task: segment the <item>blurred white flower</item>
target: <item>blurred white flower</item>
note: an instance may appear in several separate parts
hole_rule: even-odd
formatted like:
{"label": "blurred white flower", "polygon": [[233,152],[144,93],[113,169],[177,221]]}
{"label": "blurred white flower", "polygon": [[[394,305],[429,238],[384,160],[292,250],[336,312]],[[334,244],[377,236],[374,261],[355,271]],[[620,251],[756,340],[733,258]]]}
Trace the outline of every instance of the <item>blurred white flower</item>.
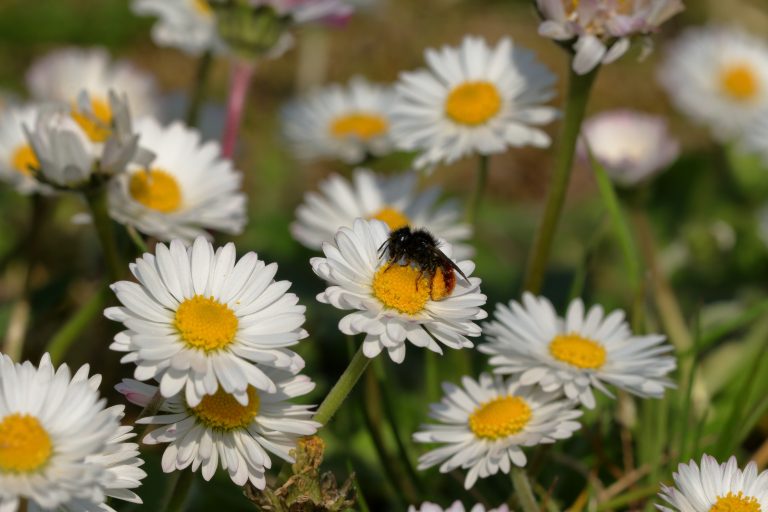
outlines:
{"label": "blurred white flower", "polygon": [[[412,504],[409,508],[407,512],[465,512],[465,506],[458,500],[446,508],[441,507],[435,503],[427,502],[422,503],[418,508]],[[499,508],[487,509],[487,512],[511,512],[507,505],[501,505]],[[469,512],[486,512],[485,506],[481,504],[476,504],[471,508]]]}
{"label": "blurred white flower", "polygon": [[578,148],[582,158],[588,160],[589,156],[585,142],[592,155],[605,169],[612,181],[621,186],[630,187],[648,179],[664,169],[678,157],[680,150],[679,142],[670,134],[666,120],[662,117],[631,110],[615,110],[600,113],[588,119],[582,126],[582,139]]}
{"label": "blurred white flower", "polygon": [[402,73],[397,87],[398,99],[394,112],[392,135],[400,149],[420,152],[414,164],[418,168],[443,163],[451,163],[463,157],[475,154],[487,155],[504,152],[508,147],[528,146],[545,147],[550,145],[550,136],[535,126],[549,123],[557,117],[557,110],[544,104],[555,96],[554,86],[556,78],[529,50],[516,46],[506,37],[492,49],[482,38],[467,36],[459,48],[445,47],[440,50],[428,49],[425,56],[429,69]]}
{"label": "blurred white flower", "polygon": [[302,205],[297,208],[295,221],[291,226],[291,232],[295,238],[310,249],[321,249],[323,242],[331,242],[340,227],[351,227],[356,218],[375,219],[385,222],[391,230],[406,226],[426,229],[439,238],[445,240],[452,245],[456,259],[466,259],[474,253],[470,245],[460,243],[471,237],[472,226],[461,221],[462,211],[453,200],[436,205],[442,191],[436,186],[417,193],[418,174],[414,172],[407,172],[395,175],[376,174],[360,167],[353,172],[352,182],[338,175],[333,175],[319,184],[320,192],[308,192]]}
{"label": "blurred white flower", "polygon": [[177,122],[165,128],[152,118],[145,118],[136,123],[135,129],[141,146],[154,153],[155,158],[149,167],[133,165],[109,184],[109,203],[111,217],[124,224],[135,226],[139,231],[165,241],[177,238],[190,242],[200,235],[211,238],[206,229],[233,234],[241,233],[246,222],[246,196],[241,192],[243,174],[233,169],[231,161],[221,157],[218,142],[212,141],[202,143],[200,133]]}
{"label": "blurred white flower", "polygon": [[756,120],[764,117],[768,107],[768,43],[764,39],[753,36],[738,28],[709,26],[689,29],[668,46],[665,58],[659,69],[659,79],[676,107],[695,121],[707,126],[718,140],[727,142],[740,137],[751,130]]}
{"label": "blurred white flower", "polygon": [[646,35],[653,32],[663,23],[684,9],[682,0],[536,0],[538,8],[543,20],[539,28],[539,34],[556,40],[568,42],[574,40],[573,49],[575,53],[572,69],[579,74],[586,74],[600,64],[608,64],[618,59],[629,49],[631,36]]}
{"label": "blurred white flower", "polygon": [[372,84],[361,77],[355,77],[345,86],[335,84],[314,91],[288,104],[282,113],[283,130],[292,150],[297,157],[305,159],[324,158],[337,158],[349,164],[360,163],[369,156],[384,156],[394,150],[390,132],[392,110],[394,103],[394,91],[389,87]]}
{"label": "blurred white flower", "polygon": [[316,22],[335,24],[341,23],[347,20],[349,16],[353,13],[354,7],[351,3],[344,0],[249,0],[250,4],[255,7],[262,6],[272,7],[279,16],[290,17],[291,22],[298,24]]}
{"label": "blurred white flower", "polygon": [[700,467],[693,459],[687,464],[680,464],[677,472],[673,474],[675,486],[662,485],[662,491],[659,495],[669,506],[657,505],[658,509],[666,512],[715,511],[732,511],[755,512],[768,509],[768,471],[758,472],[756,462],[750,462],[742,472],[735,457],[731,456],[727,463],[719,464],[715,458],[706,454],[702,456]]}
{"label": "blurred white flower", "polygon": [[36,124],[40,107],[36,105],[28,105],[26,106],[11,106],[4,110],[0,110],[0,180],[10,184],[20,193],[24,194],[41,193],[49,193],[51,189],[35,179],[33,171],[39,168],[39,163],[31,146],[27,140],[24,130],[24,126],[32,126]]}
{"label": "blurred white flower", "polygon": [[220,53],[224,51],[226,46],[219,36],[217,30],[215,13],[207,0],[133,0],[131,4],[133,10],[136,14],[154,16],[158,17],[158,21],[153,25],[151,34],[154,41],[157,45],[177,48],[191,55],[199,55],[208,50]]}
{"label": "blurred white flower", "polygon": [[582,427],[577,420],[583,413],[574,409],[575,401],[563,400],[560,392],[546,392],[535,386],[525,386],[514,378],[504,379],[484,373],[477,381],[469,377],[462,377],[462,388],[448,383],[443,384],[445,396],[440,403],[430,405],[430,416],[440,423],[422,425],[422,430],[413,435],[414,440],[421,443],[440,443],[444,445],[421,456],[418,468],[422,470],[440,464],[440,473],[447,473],[459,468],[468,470],[465,480],[465,488],[470,489],[478,478],[485,478],[500,472],[508,474],[512,466],[524,467],[527,461],[522,447],[546,444],[571,437],[572,433]]}

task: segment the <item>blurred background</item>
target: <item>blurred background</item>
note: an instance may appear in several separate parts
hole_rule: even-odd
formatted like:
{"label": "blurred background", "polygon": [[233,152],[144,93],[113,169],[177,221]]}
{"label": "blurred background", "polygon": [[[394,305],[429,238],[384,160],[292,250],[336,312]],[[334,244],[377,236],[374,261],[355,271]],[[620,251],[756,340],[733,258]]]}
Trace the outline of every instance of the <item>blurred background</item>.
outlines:
{"label": "blurred background", "polygon": [[[422,67],[424,48],[458,44],[465,34],[477,34],[493,42],[505,36],[534,51],[559,77],[562,91],[568,63],[564,51],[536,33],[538,21],[530,0],[372,0],[342,29],[305,28],[297,34],[297,44],[285,57],[258,65],[236,154],[236,165],[245,175],[250,218],[245,234],[235,239],[239,254],[252,250],[280,266],[278,278],[291,280],[307,309],[309,338],[297,348],[307,362],[306,373],[319,383],[312,399],[320,400],[347,364],[349,347],[335,326],[342,313],[313,299],[324,288],[307,263],[314,254],[292,239],[287,228],[303,195],[332,171],[349,175],[351,168],[333,161],[302,164],[294,160],[280,137],[279,108],[301,91],[330,82],[345,82],[357,73],[377,82],[394,82],[401,71]],[[638,51],[601,70],[588,112],[628,107],[666,116],[685,149],[680,159],[645,191],[660,267],[668,277],[687,324],[704,332],[728,318],[755,310],[754,322],[715,338],[697,359],[724,403],[738,392],[744,354],[761,354],[768,334],[768,248],[768,225],[761,229],[759,211],[768,205],[768,170],[760,161],[714,144],[706,132],[675,113],[655,79],[655,68],[666,42],[686,26],[710,23],[735,24],[768,38],[768,7],[764,0],[686,0],[687,11],[669,21],[655,39],[656,51],[639,63]],[[427,417],[427,399],[437,398],[424,379],[424,352],[410,347],[407,360],[399,366],[380,359],[374,368],[384,396],[364,392],[366,383],[339,413],[329,433],[326,464],[342,482],[354,470],[371,510],[405,510],[412,494],[448,505],[453,499],[499,503],[508,498],[511,488],[505,475],[480,481],[469,496],[462,488],[460,475],[439,475],[436,470],[414,474],[404,464],[381,464],[400,437],[414,460],[423,448],[411,446],[409,436]],[[132,15],[128,0],[0,0],[0,89],[23,100],[25,72],[34,59],[59,46],[106,46],[115,57],[126,58],[155,76],[172,109],[183,112],[184,95],[196,72],[196,61],[175,50],[155,47],[148,34],[153,20]],[[553,149],[515,149],[491,159],[490,182],[476,228],[477,269],[491,312],[495,303],[518,297],[522,273],[547,187]],[[98,289],[102,273],[98,244],[90,226],[72,222],[73,215],[85,209],[73,196],[46,203],[52,220],[37,228],[43,230],[34,265],[30,269],[32,318],[24,353],[25,359],[38,360],[51,335]],[[589,169],[576,169],[543,292],[560,308],[579,290],[586,302],[627,309],[631,299],[620,256]],[[558,447],[558,468],[543,464],[543,451],[532,457],[532,468],[545,490],[553,487],[566,504],[574,501],[584,486],[586,468],[593,468],[610,483],[613,467],[621,463],[619,434],[610,413],[588,415],[585,433]],[[12,307],[23,286],[24,261],[15,249],[27,234],[31,201],[0,185],[0,335],[6,331]],[[120,400],[110,388],[133,369],[119,364],[119,355],[106,349],[118,327],[98,315],[64,359],[73,367],[88,362],[105,377],[102,389],[114,404]],[[202,130],[207,137],[218,138],[222,125],[231,64],[223,59],[215,63],[203,112]],[[233,511],[253,508],[224,474],[212,485],[199,480],[189,510],[204,511],[215,505]],[[447,195],[464,201],[474,179],[474,159],[436,170],[425,182],[443,185]],[[464,371],[474,375],[485,368],[480,353],[441,358],[440,378],[456,381]],[[165,484],[158,476],[160,450],[148,451],[146,469],[150,474],[140,491],[148,511],[159,501]],[[379,439],[361,426],[393,407],[396,427],[380,428]],[[375,162],[377,171],[394,172],[408,167],[408,155],[397,155]],[[744,447],[760,447],[768,430],[768,421],[747,435]],[[651,305],[648,329],[660,328]],[[762,388],[768,387],[768,371],[760,371]],[[133,250],[127,237],[122,243],[127,255]],[[556,138],[557,122],[547,128]],[[138,509],[128,503],[119,510]],[[128,407],[128,418],[139,411]]]}

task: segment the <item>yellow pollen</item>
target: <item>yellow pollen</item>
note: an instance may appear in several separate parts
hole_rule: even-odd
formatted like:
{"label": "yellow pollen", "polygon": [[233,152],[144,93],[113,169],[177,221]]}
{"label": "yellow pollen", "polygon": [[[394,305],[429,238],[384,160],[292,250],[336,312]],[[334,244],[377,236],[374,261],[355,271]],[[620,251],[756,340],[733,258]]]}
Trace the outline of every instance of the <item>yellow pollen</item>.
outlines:
{"label": "yellow pollen", "polygon": [[[438,301],[450,295],[453,290],[453,287],[449,285],[446,281],[445,275],[442,269],[438,268],[431,282],[431,298],[436,301]],[[454,284],[455,286],[455,279]]]}
{"label": "yellow pollen", "polygon": [[730,66],[722,69],[720,78],[722,90],[733,99],[737,101],[748,101],[754,99],[758,94],[760,85],[759,80],[755,72],[750,66],[741,64]]}
{"label": "yellow pollen", "polygon": [[170,213],[178,210],[182,202],[182,197],[181,190],[176,179],[169,173],[160,169],[153,169],[149,170],[143,170],[135,172],[130,178],[129,187],[129,192],[133,199],[142,204],[148,208],[165,213]]}
{"label": "yellow pollen", "polygon": [[216,394],[204,396],[198,406],[190,409],[197,419],[207,427],[219,430],[230,430],[247,427],[259,413],[260,399],[256,390],[250,385],[247,390],[248,405],[243,406],[230,394],[225,392],[220,386]]}
{"label": "yellow pollen", "polygon": [[207,352],[225,348],[233,341],[238,328],[238,320],[233,311],[226,306],[211,298],[197,295],[190,299],[186,299],[178,308],[175,315],[175,325],[183,341],[193,348],[201,349]]}
{"label": "yellow pollen", "polygon": [[53,451],[51,440],[48,434],[36,418],[32,416],[15,413],[5,417],[0,423],[0,473],[25,473],[34,471],[45,465],[51,456]]}
{"label": "yellow pollen", "polygon": [[506,437],[519,432],[527,425],[531,418],[532,414],[530,406],[520,397],[512,395],[499,397],[478,406],[468,419],[469,427],[477,437],[494,440]]}
{"label": "yellow pollen", "polygon": [[496,115],[501,109],[502,101],[497,89],[494,85],[488,82],[479,81],[477,82],[468,82],[458,86],[451,91],[445,103],[445,111],[448,117],[458,123],[471,126],[481,125]]}
{"label": "yellow pollen", "polygon": [[734,494],[731,492],[724,496],[719,496],[716,503],[709,509],[709,512],[762,512],[761,506],[755,497],[751,496],[744,496],[741,490],[738,494]]}
{"label": "yellow pollen", "polygon": [[374,296],[385,306],[404,314],[414,315],[422,311],[430,296],[430,284],[427,276],[418,269],[409,265],[400,265],[395,263],[381,267],[375,274],[372,285]]}
{"label": "yellow pollen", "polygon": [[71,116],[91,140],[96,143],[103,143],[108,139],[112,131],[112,113],[108,102],[98,98],[91,99],[91,112],[81,112],[76,105],[72,108]]}
{"label": "yellow pollen", "polygon": [[333,120],[330,126],[330,131],[333,136],[340,139],[351,137],[355,137],[360,139],[366,141],[383,134],[388,130],[388,121],[380,115],[370,113],[358,112],[341,116]]}
{"label": "yellow pollen", "polygon": [[14,151],[11,164],[14,169],[20,173],[27,176],[31,174],[32,169],[36,169],[39,168],[39,163],[35,154],[31,146],[26,144],[19,147]]}
{"label": "yellow pollen", "polygon": [[372,219],[376,219],[385,222],[389,227],[393,231],[406,226],[410,225],[410,219],[400,211],[390,206],[386,206],[370,217]]}
{"label": "yellow pollen", "polygon": [[580,336],[576,334],[566,334],[556,336],[551,342],[549,346],[549,350],[552,356],[561,361],[576,367],[584,369],[598,369],[604,365],[606,358],[606,351],[601,345],[594,341]]}
{"label": "yellow pollen", "polygon": [[207,16],[212,15],[213,11],[210,5],[207,0],[193,0],[193,5],[196,10],[201,14]]}

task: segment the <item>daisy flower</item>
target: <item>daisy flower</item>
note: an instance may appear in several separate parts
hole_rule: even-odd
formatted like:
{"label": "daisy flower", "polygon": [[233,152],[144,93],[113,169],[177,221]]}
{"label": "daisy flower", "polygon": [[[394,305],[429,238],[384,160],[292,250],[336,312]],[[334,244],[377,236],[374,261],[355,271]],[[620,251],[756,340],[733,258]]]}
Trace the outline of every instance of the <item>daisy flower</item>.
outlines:
{"label": "daisy flower", "polygon": [[505,380],[501,377],[483,373],[477,381],[468,377],[462,377],[462,388],[448,383],[443,384],[445,395],[441,402],[431,405],[430,417],[441,423],[422,425],[423,430],[412,435],[415,441],[423,443],[440,443],[444,445],[419,457],[418,469],[422,470],[440,464],[440,473],[447,473],[458,468],[468,470],[465,480],[465,489],[471,488],[478,478],[485,478],[500,472],[509,473],[512,464],[519,467],[525,466],[527,460],[522,448],[569,438],[581,426],[577,420],[583,412],[573,409],[575,402],[564,400],[559,392],[546,392],[535,386],[527,386],[512,378]]}
{"label": "daisy flower", "polygon": [[140,145],[156,155],[150,167],[134,165],[110,184],[110,213],[117,222],[136,227],[140,231],[164,241],[176,238],[191,242],[198,236],[210,237],[206,230],[213,230],[233,234],[241,233],[246,222],[246,196],[241,192],[242,174],[233,168],[231,161],[221,157],[219,143],[212,141],[203,143],[199,131],[177,122],[165,128],[152,118],[145,118],[135,125]]}
{"label": "daisy flower", "polygon": [[658,495],[671,506],[656,505],[658,509],[666,512],[727,511],[757,512],[768,509],[768,472],[764,471],[758,474],[756,462],[750,462],[743,471],[739,468],[735,457],[731,457],[727,463],[719,464],[714,457],[704,454],[699,467],[693,459],[687,464],[679,464],[677,473],[673,474],[675,486],[671,487],[662,484],[662,492]]}
{"label": "daisy flower", "polygon": [[172,240],[169,247],[158,243],[154,255],[146,253],[129,267],[138,282],[119,281],[111,286],[123,306],[105,309],[105,317],[124,324],[127,329],[117,334],[110,348],[119,352],[128,352],[121,362],[136,362],[135,378],[142,381],[154,378],[159,381],[162,396],[167,398],[184,391],[186,403],[195,408],[206,395],[213,395],[221,388],[247,406],[249,386],[274,393],[276,385],[263,369],[271,367],[298,372],[304,363],[300,356],[285,348],[308,336],[302,327],[305,309],[294,294],[286,292],[290,285],[288,281],[274,282],[277,264],[266,265],[252,251],[236,262],[235,246],[231,243],[214,251],[213,246],[202,237],[198,237],[192,247],[186,248],[180,240]]}
{"label": "daisy flower", "polygon": [[[147,444],[169,443],[162,457],[162,468],[166,473],[191,467],[193,472],[202,467],[202,476],[209,481],[219,466],[226,470],[234,483],[241,486],[250,481],[258,490],[265,487],[265,471],[273,465],[268,451],[286,461],[295,462],[290,453],[300,437],[314,434],[321,425],[312,420],[312,406],[292,404],[291,399],[308,394],[314,387],[314,383],[306,376],[272,372],[277,390],[268,393],[249,386],[247,390],[247,403],[243,403],[220,388],[215,394],[205,396],[199,404],[192,406],[179,394],[164,401],[157,416],[140,419],[138,423],[163,425],[146,435],[142,441]],[[125,379],[117,388],[129,400],[142,406],[147,404],[156,393],[157,387]]]}
{"label": "daisy flower", "polygon": [[540,35],[564,42],[573,41],[573,49],[575,53],[573,64],[574,71],[580,74],[586,74],[600,64],[608,64],[620,58],[629,48],[631,36],[646,35],[656,31],[660,25],[684,9],[682,0],[597,0],[581,2],[577,0],[536,0],[538,9],[543,19],[539,29]]}
{"label": "daisy flower", "polygon": [[394,102],[394,91],[388,87],[371,84],[361,77],[355,77],[345,86],[335,84],[312,92],[288,105],[283,111],[283,131],[295,155],[303,159],[326,158],[338,158],[349,164],[358,164],[370,156],[382,156],[391,152],[393,146],[390,133],[391,112]]}
{"label": "daisy flower", "polygon": [[[380,250],[388,239],[390,231],[384,222],[356,219],[351,228],[343,227],[337,233],[333,243],[323,243],[324,258],[312,258],[311,264],[315,273],[331,285],[316,298],[320,301],[344,310],[355,310],[340,321],[339,328],[344,334],[353,335],[364,333],[363,352],[369,358],[375,357],[384,349],[395,363],[401,363],[405,357],[407,340],[415,345],[443,354],[439,342],[453,349],[470,348],[474,345],[468,338],[479,336],[482,332],[474,321],[487,317],[482,308],[487,298],[480,291],[480,278],[456,276],[455,287],[451,290],[443,273],[439,270],[432,279],[415,266],[388,261]],[[475,266],[470,260],[455,262],[465,276],[470,276]],[[451,246],[442,242],[439,247],[450,259]]]}
{"label": "daisy flower", "polygon": [[216,24],[216,17],[212,7],[207,0],[133,0],[130,7],[137,15],[146,16],[156,16],[159,20],[153,25],[151,33],[153,41],[160,46],[172,47],[177,48],[190,55],[199,55],[209,50],[219,53],[225,49],[225,45],[218,35]]}
{"label": "daisy flower", "polygon": [[[447,508],[443,508],[436,504],[431,502],[423,502],[418,509],[413,504],[409,507],[408,512],[465,512],[464,504],[457,500]],[[493,509],[487,509],[487,512],[510,512],[510,511],[506,504]],[[475,504],[468,512],[486,512],[485,506],[481,504]]]}
{"label": "daisy flower", "polygon": [[708,126],[718,140],[728,141],[741,135],[768,108],[768,43],[735,27],[705,27],[689,29],[667,48],[666,56],[659,69],[659,80],[678,109],[698,123]]}
{"label": "daisy flower", "polygon": [[452,244],[455,258],[462,259],[472,256],[473,251],[469,245],[460,243],[472,236],[472,226],[461,221],[462,213],[457,203],[450,201],[437,205],[441,191],[439,187],[431,187],[421,192],[417,192],[418,175],[412,171],[394,175],[376,174],[366,169],[358,168],[353,171],[352,182],[341,176],[335,174],[319,184],[320,192],[308,192],[302,205],[297,208],[295,221],[291,226],[291,231],[295,239],[311,249],[320,249],[323,243],[331,241],[340,227],[351,227],[356,218],[375,219],[385,222],[391,230],[407,226],[427,229],[436,236]]}
{"label": "daisy flower", "polygon": [[112,60],[107,51],[102,48],[90,48],[86,49],[70,47],[55,50],[33,62],[26,76],[27,86],[33,98],[41,102],[57,102],[72,106],[78,103],[81,90],[89,91],[92,110],[101,121],[108,124],[113,114],[109,98],[110,91],[115,91],[121,96],[125,95],[129,100],[132,112],[137,116],[151,115],[155,113],[158,101],[155,81],[152,76],[124,60]]}
{"label": "daisy flower", "polygon": [[509,305],[497,304],[494,320],[484,325],[484,331],[489,341],[479,346],[479,351],[491,355],[490,364],[496,366],[495,373],[518,375],[523,385],[539,384],[543,390],[550,392],[562,390],[569,399],[577,400],[590,409],[595,407],[593,387],[612,397],[605,384],[610,384],[641,397],[662,398],[665,389],[675,385],[665,376],[676,368],[676,359],[669,354],[674,350],[663,335],[636,336],[632,334],[621,310],[617,310],[607,315],[598,304],[586,311],[580,298],[570,303],[564,320],[557,315],[551,303],[546,298],[524,293],[522,303],[510,301]]}
{"label": "daisy flower", "polygon": [[27,106],[11,106],[4,110],[0,111],[0,180],[12,185],[20,194],[46,193],[50,192],[50,188],[42,184],[35,179],[33,174],[34,170],[39,168],[39,163],[32,148],[28,142],[24,130],[24,126],[34,126],[37,120],[39,107],[31,105]]}
{"label": "daisy flower", "polygon": [[582,140],[579,148],[582,159],[588,160],[587,145],[592,155],[605,169],[612,181],[621,186],[630,187],[648,179],[668,166],[678,157],[680,150],[679,142],[670,134],[665,118],[630,110],[615,110],[600,113],[588,119],[582,126]]}
{"label": "daisy flower", "polygon": [[136,445],[122,442],[132,436],[131,427],[120,427],[123,406],[105,408],[105,400],[100,398],[97,389],[101,379],[99,375],[88,377],[89,366],[83,366],[73,376],[65,364],[54,370],[49,355],[45,354],[37,368],[29,362],[17,365],[7,356],[0,357],[0,488],[0,511],[17,511],[21,500],[26,500],[30,511],[56,510],[89,511],[96,510],[113,511],[105,502],[107,496],[139,503],[140,499],[130,490],[138,486],[145,475],[138,467],[142,462],[137,457]]}
{"label": "daisy flower", "polygon": [[509,147],[531,146],[546,147],[550,145],[550,137],[536,126],[551,122],[557,115],[557,110],[544,104],[555,96],[555,76],[528,50],[513,45],[510,39],[504,38],[493,49],[481,38],[467,36],[459,48],[445,47],[441,50],[428,49],[425,54],[429,69],[403,73],[397,86],[398,100],[395,106],[392,135],[400,149],[420,152],[414,164],[419,168],[440,163],[450,163],[472,154],[488,155],[503,152]]}

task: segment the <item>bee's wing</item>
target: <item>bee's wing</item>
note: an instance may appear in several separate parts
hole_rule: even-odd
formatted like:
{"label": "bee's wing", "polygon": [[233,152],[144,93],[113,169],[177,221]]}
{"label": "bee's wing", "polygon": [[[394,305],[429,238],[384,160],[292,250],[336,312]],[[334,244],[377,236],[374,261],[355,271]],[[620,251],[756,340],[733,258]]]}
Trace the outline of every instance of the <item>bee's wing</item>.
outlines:
{"label": "bee's wing", "polygon": [[460,274],[465,281],[469,282],[469,279],[453,260],[446,255],[441,250],[437,248],[432,249],[434,255],[438,256],[442,260],[443,264],[448,266]]}

